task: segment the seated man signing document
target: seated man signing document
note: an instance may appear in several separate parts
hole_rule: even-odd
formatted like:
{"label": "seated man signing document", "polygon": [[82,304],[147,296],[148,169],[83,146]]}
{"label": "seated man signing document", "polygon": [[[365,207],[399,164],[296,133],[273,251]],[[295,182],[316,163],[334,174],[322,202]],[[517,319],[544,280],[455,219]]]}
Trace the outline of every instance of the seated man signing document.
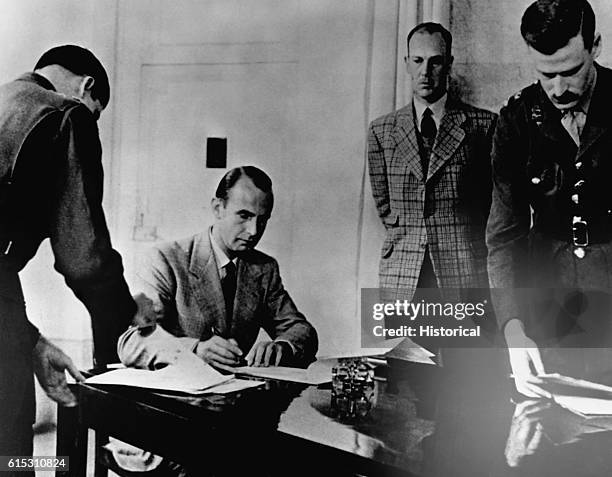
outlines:
{"label": "seated man signing document", "polygon": [[[170,363],[182,352],[189,349],[206,362],[219,369],[231,371],[233,367],[245,364],[260,366],[280,365],[305,367],[315,359],[318,343],[316,331],[299,311],[283,286],[276,260],[255,249],[264,232],[273,207],[272,183],[267,174],[252,165],[232,169],[221,179],[211,203],[215,220],[212,226],[202,233],[185,239],[159,245],[153,251],[139,274],[145,294],[153,300],[159,312],[158,327],[153,331],[132,327],[123,334],[118,345],[120,359],[128,366],[154,368]],[[261,327],[273,340],[254,344]]]}

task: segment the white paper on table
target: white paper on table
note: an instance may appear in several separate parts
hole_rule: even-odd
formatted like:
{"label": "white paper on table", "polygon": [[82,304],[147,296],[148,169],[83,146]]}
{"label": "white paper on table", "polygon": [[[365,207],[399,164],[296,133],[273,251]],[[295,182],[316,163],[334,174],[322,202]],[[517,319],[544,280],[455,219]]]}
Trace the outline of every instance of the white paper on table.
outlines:
{"label": "white paper on table", "polygon": [[331,382],[331,374],[332,362],[315,362],[306,369],[287,367],[260,367],[246,366],[234,368],[237,374],[244,374],[252,376],[301,383],[305,384],[316,385]]}
{"label": "white paper on table", "polygon": [[234,375],[223,375],[199,359],[168,366],[155,371],[131,368],[119,369],[111,371],[89,378],[84,382],[94,384],[105,384],[122,385],[143,388],[179,392],[193,394],[198,394],[207,389],[232,379]]}
{"label": "white paper on table", "polygon": [[547,374],[537,376],[542,382],[541,386],[552,394],[555,401],[561,406],[571,411],[584,415],[612,415],[612,387],[601,384],[557,374]]}
{"label": "white paper on table", "polygon": [[431,358],[436,355],[435,354],[419,345],[409,338],[404,338],[400,343],[386,354],[386,357],[398,359],[405,361],[424,364],[437,365]]}
{"label": "white paper on table", "polygon": [[591,398],[580,396],[554,396],[554,400],[561,406],[571,411],[579,413],[583,415],[612,415],[612,400],[596,398]]}

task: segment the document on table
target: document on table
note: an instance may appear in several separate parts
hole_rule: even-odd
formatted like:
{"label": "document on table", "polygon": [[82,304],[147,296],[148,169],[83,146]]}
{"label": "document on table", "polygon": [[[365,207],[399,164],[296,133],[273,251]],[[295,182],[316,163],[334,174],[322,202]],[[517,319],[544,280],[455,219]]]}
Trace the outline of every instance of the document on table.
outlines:
{"label": "document on table", "polygon": [[557,374],[537,376],[543,381],[542,388],[552,393],[555,401],[563,407],[569,410],[586,416],[597,415],[612,415],[612,387],[584,380],[577,379]]}
{"label": "document on table", "polygon": [[92,384],[104,384],[121,385],[142,388],[193,394],[220,393],[224,394],[265,384],[263,381],[241,380],[236,378],[232,375],[223,375],[204,362],[198,360],[187,363],[183,362],[175,365],[170,365],[158,370],[152,370],[129,368],[117,369],[89,378],[84,382]]}
{"label": "document on table", "polygon": [[318,385],[331,381],[331,374],[332,362],[328,361],[317,361],[309,366],[307,369],[287,367],[261,367],[245,366],[235,368],[236,374],[242,374],[257,377],[287,381],[313,385]]}

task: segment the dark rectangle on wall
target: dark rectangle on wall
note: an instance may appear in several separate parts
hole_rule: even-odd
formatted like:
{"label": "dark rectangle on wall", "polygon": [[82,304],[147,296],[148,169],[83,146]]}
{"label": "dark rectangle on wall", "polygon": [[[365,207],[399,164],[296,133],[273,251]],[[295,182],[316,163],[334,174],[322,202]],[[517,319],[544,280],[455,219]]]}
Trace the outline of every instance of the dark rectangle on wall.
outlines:
{"label": "dark rectangle on wall", "polygon": [[227,138],[208,137],[206,145],[206,168],[227,168]]}

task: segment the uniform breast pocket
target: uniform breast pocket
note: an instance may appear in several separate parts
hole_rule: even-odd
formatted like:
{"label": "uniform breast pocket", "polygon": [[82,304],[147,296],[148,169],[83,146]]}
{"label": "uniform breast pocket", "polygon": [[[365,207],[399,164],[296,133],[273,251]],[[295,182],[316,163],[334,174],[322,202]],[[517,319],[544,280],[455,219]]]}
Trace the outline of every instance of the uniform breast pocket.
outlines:
{"label": "uniform breast pocket", "polygon": [[537,162],[528,162],[527,169],[527,178],[528,182],[527,186],[530,193],[534,198],[545,197],[551,197],[558,193],[564,186],[565,179],[563,170],[560,165],[554,162]]}

